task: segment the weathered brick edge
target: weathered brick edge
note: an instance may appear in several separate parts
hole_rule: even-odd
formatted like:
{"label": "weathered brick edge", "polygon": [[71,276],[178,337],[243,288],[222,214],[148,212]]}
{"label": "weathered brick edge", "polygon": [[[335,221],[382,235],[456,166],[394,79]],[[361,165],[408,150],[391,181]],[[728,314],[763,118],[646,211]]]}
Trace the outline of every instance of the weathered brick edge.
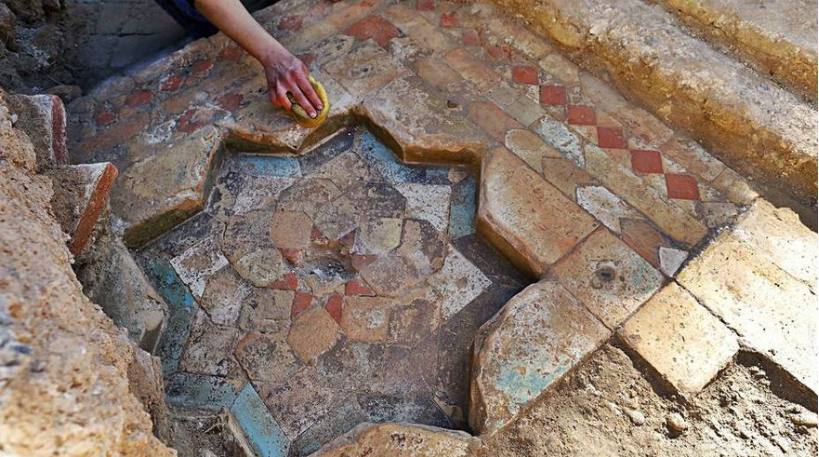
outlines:
{"label": "weathered brick edge", "polygon": [[112,186],[118,174],[117,168],[112,163],[107,163],[101,175],[95,185],[87,205],[80,216],[72,238],[69,243],[69,249],[72,254],[76,256],[82,253],[88,245],[100,216],[103,210]]}

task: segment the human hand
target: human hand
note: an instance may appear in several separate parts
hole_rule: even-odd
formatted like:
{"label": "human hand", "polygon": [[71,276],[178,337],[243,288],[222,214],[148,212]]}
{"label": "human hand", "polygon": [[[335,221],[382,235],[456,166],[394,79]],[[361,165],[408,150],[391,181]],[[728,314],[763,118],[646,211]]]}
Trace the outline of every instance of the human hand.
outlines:
{"label": "human hand", "polygon": [[288,91],[295,100],[311,118],[315,118],[318,112],[322,110],[323,106],[320,98],[308,80],[309,71],[306,65],[284,48],[280,48],[269,53],[261,60],[267,80],[270,100],[274,105],[280,106],[287,110],[291,110],[291,102],[287,95]]}

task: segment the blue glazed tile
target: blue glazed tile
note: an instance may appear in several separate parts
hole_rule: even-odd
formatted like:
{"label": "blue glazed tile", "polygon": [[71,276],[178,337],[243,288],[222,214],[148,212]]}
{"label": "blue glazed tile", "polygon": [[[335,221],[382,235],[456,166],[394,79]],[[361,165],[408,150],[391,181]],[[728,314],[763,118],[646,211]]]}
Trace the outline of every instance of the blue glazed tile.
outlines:
{"label": "blue glazed tile", "polygon": [[169,307],[169,316],[164,330],[159,342],[157,354],[161,358],[163,374],[166,376],[176,371],[178,366],[184,344],[188,337],[192,320],[196,310],[195,301],[188,288],[177,275],[170,263],[160,258],[153,258],[149,260],[149,275],[153,281],[157,291],[165,300]]}
{"label": "blue glazed tile", "polygon": [[475,233],[475,215],[477,206],[476,201],[476,186],[475,179],[469,176],[455,186],[450,211],[449,233],[451,238],[455,239]]}
{"label": "blue glazed tile", "polygon": [[230,410],[231,415],[235,418],[253,449],[260,457],[286,457],[288,453],[289,442],[284,433],[271,415],[264,403],[250,383],[247,383],[238,395]]}
{"label": "blue glazed tile", "polygon": [[423,182],[425,178],[425,172],[423,168],[411,167],[401,163],[397,157],[391,150],[368,131],[361,132],[361,141],[357,151],[371,168],[383,177],[389,183],[394,184],[412,182]]}
{"label": "blue glazed tile", "polygon": [[173,406],[211,411],[218,411],[231,407],[237,397],[236,389],[234,385],[219,377],[185,373],[178,373],[166,378],[166,401]]}
{"label": "blue glazed tile", "polygon": [[296,158],[288,157],[281,157],[265,155],[241,154],[236,156],[234,164],[232,168],[240,173],[256,176],[277,176],[282,177],[301,176],[301,168],[299,162]]}

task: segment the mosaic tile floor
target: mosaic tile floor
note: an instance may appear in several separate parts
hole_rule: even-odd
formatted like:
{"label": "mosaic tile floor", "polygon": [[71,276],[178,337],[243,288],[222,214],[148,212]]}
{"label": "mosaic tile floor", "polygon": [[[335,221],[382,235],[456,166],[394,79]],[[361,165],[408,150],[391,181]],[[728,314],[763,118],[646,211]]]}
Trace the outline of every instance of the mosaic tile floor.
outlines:
{"label": "mosaic tile floor", "polygon": [[304,455],[363,421],[411,422],[453,428],[465,428],[471,346],[476,330],[529,281],[475,233],[476,178],[461,168],[405,166],[389,150],[365,129],[344,130],[299,159],[228,152],[215,176],[207,209],[139,252],[140,261],[174,311],[160,346],[170,402],[176,406],[217,410],[243,400],[258,405],[241,408],[243,414],[261,409],[281,443],[290,442],[290,455]]}

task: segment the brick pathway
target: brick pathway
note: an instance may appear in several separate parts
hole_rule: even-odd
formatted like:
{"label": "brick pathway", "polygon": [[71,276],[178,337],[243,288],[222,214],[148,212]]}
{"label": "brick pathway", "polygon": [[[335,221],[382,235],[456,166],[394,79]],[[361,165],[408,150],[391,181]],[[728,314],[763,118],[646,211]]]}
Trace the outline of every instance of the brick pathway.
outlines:
{"label": "brick pathway", "polygon": [[[71,106],[72,155],[84,161],[107,160],[121,171],[110,200],[130,248],[142,248],[141,261],[175,311],[168,320],[161,349],[171,402],[190,407],[231,410],[247,434],[255,423],[247,411],[257,411],[276,428],[253,445],[304,454],[363,421],[403,420],[459,428],[467,418],[474,432],[495,433],[617,332],[683,395],[695,393],[735,355],[740,324],[729,330],[691,285],[693,297],[673,281],[679,270],[719,227],[732,225],[758,196],[743,179],[693,142],[619,96],[610,86],[575,67],[548,43],[486,4],[465,5],[427,0],[397,3],[372,0],[334,3],[288,0],[260,13],[259,18],[287,46],[301,56],[327,88],[332,104],[329,121],[317,129],[303,129],[269,103],[259,66],[221,35],[194,44],[127,78],[113,80]],[[683,366],[638,336],[670,327],[686,327],[691,336],[673,344],[698,362]],[[538,282],[519,294],[486,326],[479,328],[518,290],[529,284],[497,252]],[[392,154],[408,163],[460,165],[455,168],[402,165]],[[695,342],[705,334],[720,338],[702,347]],[[468,351],[475,338],[469,393]],[[667,313],[675,313],[664,325],[655,325]]]}

